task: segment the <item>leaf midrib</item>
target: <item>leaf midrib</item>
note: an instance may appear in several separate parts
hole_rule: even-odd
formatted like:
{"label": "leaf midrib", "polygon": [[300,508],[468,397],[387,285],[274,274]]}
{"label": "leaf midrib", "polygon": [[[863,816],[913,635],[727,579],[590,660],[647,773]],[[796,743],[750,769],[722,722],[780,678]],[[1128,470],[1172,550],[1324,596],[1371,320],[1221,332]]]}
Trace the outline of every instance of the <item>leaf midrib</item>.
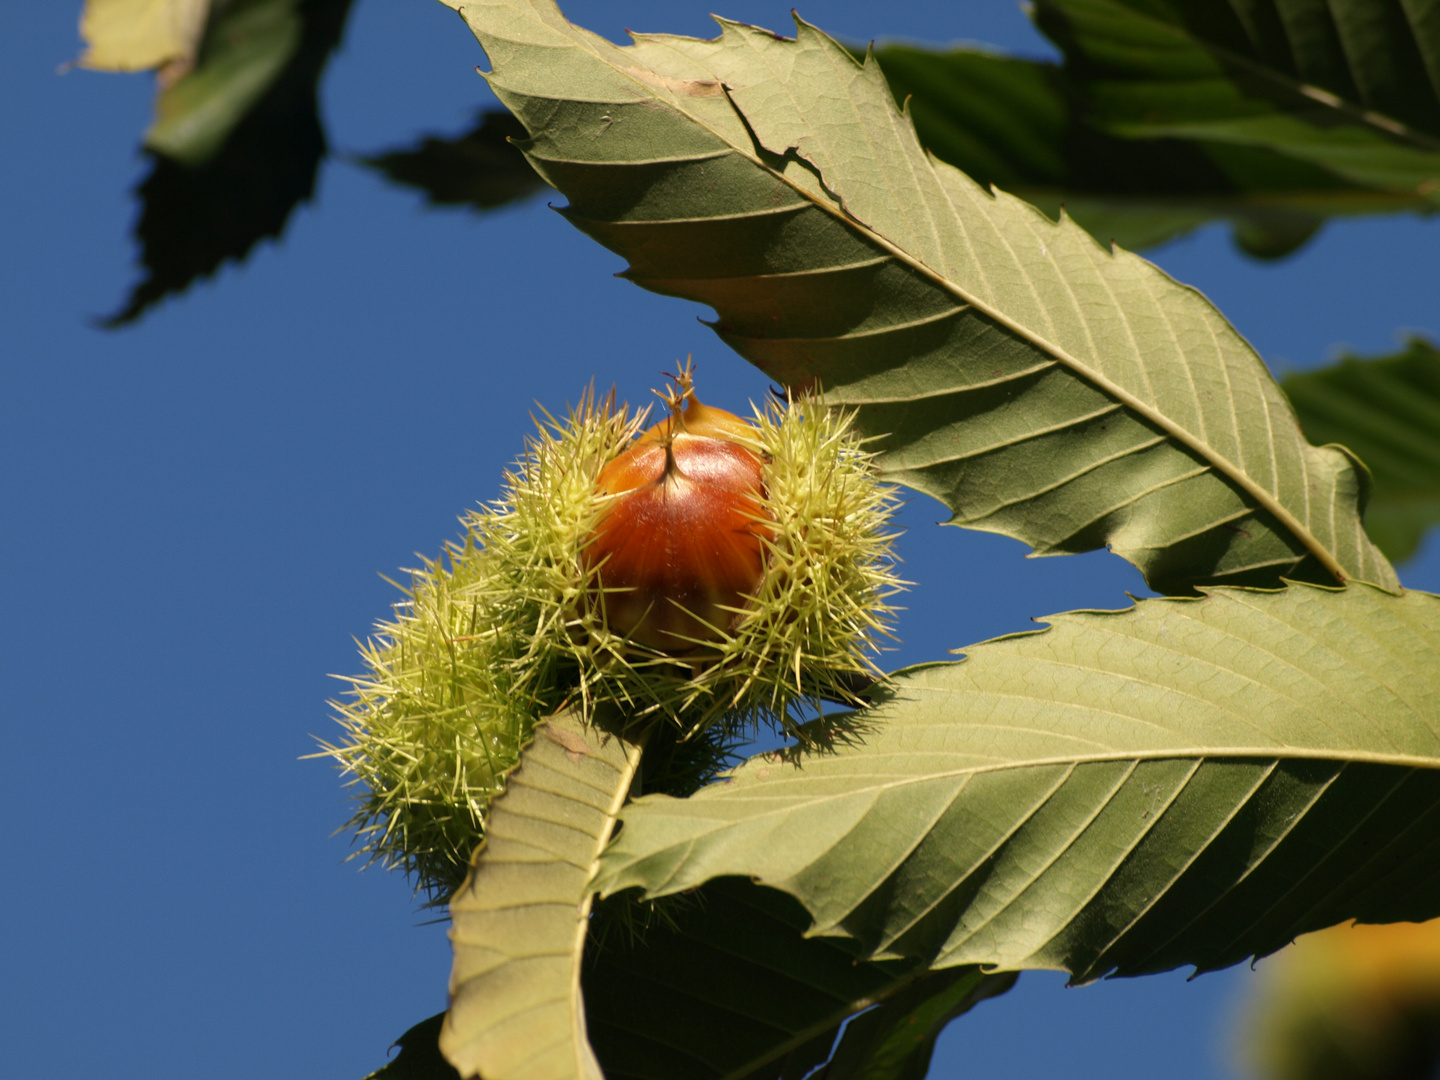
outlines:
{"label": "leaf midrib", "polygon": [[[1348,575],[1333,554],[1277,499],[1229,459],[1160,412],[1080,361],[1067,351],[993,307],[907,253],[841,209],[827,206],[784,176],[770,171],[840,221],[865,231],[866,235],[912,269],[924,275],[975,309],[1020,337],[1193,451],[1205,463],[1228,478],[1279,521],[1340,584],[1347,583]],[[769,167],[754,159],[763,168]]]}
{"label": "leaf midrib", "polygon": [[620,813],[627,799],[653,726],[644,729],[633,741],[625,739],[625,767],[621,774],[621,781],[612,790],[610,802],[606,808],[604,825],[596,836],[582,899],[578,907],[575,934],[572,946],[569,994],[571,1041],[575,1056],[575,1077],[584,1078],[590,1075],[586,1054],[593,1056],[586,1033],[581,982],[584,951],[595,893],[591,885],[599,870],[601,858],[613,835]]}
{"label": "leaf midrib", "polygon": [[[1350,764],[1369,764],[1411,769],[1440,770],[1440,757],[1332,749],[1231,746],[1198,748],[1192,747],[1150,749],[1139,751],[1116,751],[1103,754],[1042,757],[949,769],[941,769],[848,787],[845,791],[820,795],[790,794],[761,795],[752,785],[740,791],[724,783],[714,785],[717,796],[731,802],[743,802],[755,798],[774,801],[784,799],[793,806],[776,807],[765,814],[790,813],[794,805],[807,803],[816,804],[878,791],[895,790],[918,783],[1035,768],[1153,760],[1177,760],[1326,761]],[[672,801],[700,805],[706,801],[706,789],[687,800]],[[915,756],[915,751],[897,751],[892,754],[874,754],[870,757],[894,757]],[[717,821],[717,828],[731,828],[731,821]],[[848,773],[845,778],[853,779],[858,774]],[[754,784],[765,782],[757,777]]]}
{"label": "leaf midrib", "polygon": [[[1069,352],[979,299],[957,284],[931,268],[840,207],[818,199],[814,193],[766,163],[750,149],[740,148],[700,117],[666,101],[666,104],[800,195],[803,199],[863,234],[902,263],[1048,355],[1193,451],[1206,463],[1238,486],[1289,531],[1337,582],[1345,585],[1349,576],[1336,558],[1286,507],[1226,457],[1152,407],[1075,358]],[[660,101],[654,87],[612,64],[588,43],[575,43],[643,89],[646,95]],[[731,93],[731,88],[720,82],[735,113],[758,143],[756,136]],[[927,161],[934,161],[926,151]]]}

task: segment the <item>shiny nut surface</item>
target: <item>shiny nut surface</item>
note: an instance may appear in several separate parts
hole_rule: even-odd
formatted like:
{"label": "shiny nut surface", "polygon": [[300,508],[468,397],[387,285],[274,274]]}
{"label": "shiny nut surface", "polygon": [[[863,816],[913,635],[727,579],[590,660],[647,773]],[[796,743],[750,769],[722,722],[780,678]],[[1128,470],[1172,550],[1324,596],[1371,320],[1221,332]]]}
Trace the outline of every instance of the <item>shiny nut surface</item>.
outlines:
{"label": "shiny nut surface", "polygon": [[692,653],[730,629],[761,581],[765,566],[762,461],[753,451],[726,438],[691,433],[694,428],[730,436],[750,427],[724,410],[698,406],[705,413],[686,417],[682,432],[670,435],[671,419],[664,420],[600,471],[596,493],[608,504],[584,553],[588,566],[598,569],[601,602],[609,628],[641,645],[673,655]]}

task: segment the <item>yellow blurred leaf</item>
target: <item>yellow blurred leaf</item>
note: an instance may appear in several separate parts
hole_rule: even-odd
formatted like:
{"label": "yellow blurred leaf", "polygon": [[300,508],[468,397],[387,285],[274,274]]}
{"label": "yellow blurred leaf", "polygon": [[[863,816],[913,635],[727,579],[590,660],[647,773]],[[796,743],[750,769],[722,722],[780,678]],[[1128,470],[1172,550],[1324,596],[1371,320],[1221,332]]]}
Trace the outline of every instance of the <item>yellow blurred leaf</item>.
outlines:
{"label": "yellow blurred leaf", "polygon": [[1440,919],[1424,923],[1338,926],[1302,937],[1259,969],[1260,978],[1248,1009],[1240,1049],[1246,1073],[1264,1080],[1391,1080],[1424,1074],[1437,1063],[1440,1041]]}
{"label": "yellow blurred leaf", "polygon": [[96,70],[125,72],[158,69],[173,79],[193,62],[211,0],[87,0],[80,20],[80,32],[88,47],[78,62],[80,66]]}

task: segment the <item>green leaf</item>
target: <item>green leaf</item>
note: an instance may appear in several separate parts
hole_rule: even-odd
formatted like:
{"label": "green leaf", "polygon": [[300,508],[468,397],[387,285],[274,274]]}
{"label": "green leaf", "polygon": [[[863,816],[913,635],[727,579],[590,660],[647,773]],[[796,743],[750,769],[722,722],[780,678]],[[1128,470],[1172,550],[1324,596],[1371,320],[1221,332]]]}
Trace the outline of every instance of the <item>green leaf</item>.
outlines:
{"label": "green leaf", "polygon": [[161,94],[157,123],[146,139],[151,170],[136,192],[142,207],[135,228],[144,276],[132,289],[123,307],[102,323],[113,328],[133,322],[162,299],[215,272],[223,263],[243,260],[260,240],[281,235],[295,207],[310,197],[327,146],[318,111],[317,86],[330,54],[339,43],[351,0],[254,0],[224,7],[209,28],[196,68]]}
{"label": "green leaf", "polygon": [[1413,592],[1395,596],[1364,585],[1336,591],[1298,584],[1282,591],[1219,588],[1203,599],[1148,599],[1123,612],[1080,612],[1052,617],[1050,629],[976,645],[964,662],[915,668],[895,675],[892,694],[865,714],[871,730],[864,744],[792,761],[763,755],[687,800],[650,796],[631,805],[596,883],[605,892],[638,885],[654,895],[683,890],[720,875],[743,874],[797,897],[815,919],[810,933],[856,937],[870,956],[915,956],[937,967],[964,964],[1067,970],[1079,981],[1192,966],[1206,971],[1279,949],[1296,935],[1350,918],[1368,922],[1427,919],[1440,913],[1440,596]]}
{"label": "green leaf", "polygon": [[459,1080],[459,1074],[444,1058],[438,1049],[438,1039],[445,1016],[443,1012],[416,1024],[399,1037],[392,1047],[399,1047],[399,1053],[385,1065],[367,1076],[363,1080]]}
{"label": "green leaf", "polygon": [[451,902],[455,958],[451,979],[451,1006],[440,1037],[440,1050],[463,1076],[499,1080],[604,1080],[586,1037],[580,971],[593,894],[588,882],[608,841],[640,760],[641,745],[586,725],[574,711],[566,711],[538,724],[501,796],[492,802],[484,841],[475,856],[472,873]]}
{"label": "green leaf", "polygon": [[1035,21],[1066,53],[1067,69],[1084,87],[1091,121],[1113,133],[1131,137],[1174,136],[1273,149],[1357,184],[1440,200],[1440,10],[1434,3],[1379,0],[1336,0],[1326,5],[1257,0],[1239,7],[1214,0],[1036,0]]}
{"label": "green leaf", "polygon": [[1106,133],[1086,120],[1081,102],[1082,89],[1059,66],[968,49],[933,50],[907,45],[884,45],[875,54],[898,101],[906,102],[923,146],[982,185],[996,185],[1057,217],[1061,207],[1092,235],[1134,250],[1158,244],[1215,219],[1230,220],[1241,249],[1258,257],[1279,257],[1301,245],[1331,216],[1383,213],[1429,206],[1422,196],[1374,189],[1345,181],[1325,170],[1269,149],[1172,138],[1128,139]]}
{"label": "green leaf", "polygon": [[182,164],[197,166],[215,155],[224,144],[228,135],[274,83],[299,48],[304,26],[300,0],[243,0],[218,7],[206,26],[194,68],[161,92],[156,105],[156,118],[145,138],[146,147]]}
{"label": "green leaf", "polygon": [[1416,337],[1398,354],[1368,358],[1347,356],[1334,366],[1286,377],[1283,384],[1294,404],[1307,437],[1313,442],[1343,444],[1365,461],[1373,476],[1373,492],[1364,518],[1367,530],[1390,559],[1402,560],[1414,554],[1426,530],[1440,522],[1440,349]]}
{"label": "green leaf", "polygon": [[[985,976],[976,968],[956,968],[932,976],[914,962],[859,960],[853,941],[803,937],[810,918],[792,897],[736,879],[713,881],[695,894],[664,903],[652,925],[632,936],[617,925],[591,937],[583,979],[590,1039],[609,1080],[706,1080],[710,1078],[799,1080],[827,1061],[843,1021],[862,1010],[882,1018],[885,1030],[922,1011],[950,1016],[1013,986],[1013,974]],[[868,1043],[869,1056],[846,1049],[846,1057],[869,1061],[887,1047],[895,1056],[913,1058],[925,1049],[899,1040]],[[841,1046],[859,1044],[847,1035]]]}
{"label": "green leaf", "polygon": [[472,130],[454,139],[428,137],[414,148],[392,151],[362,159],[362,163],[383,173],[392,182],[422,190],[432,205],[467,205],[479,210],[495,209],[544,189],[544,183],[509,140],[524,137],[525,131],[510,114],[497,110],[483,110]]}
{"label": "green leaf", "polygon": [[923,153],[874,62],[860,67],[836,43],[802,22],[796,42],[727,21],[717,41],[646,35],[624,50],[567,23],[548,0],[483,0],[462,10],[495,65],[489,83],[533,135],[522,147],[542,176],[571,198],[571,221],[630,260],[629,277],[648,288],[712,305],[720,337],[788,387],[823,385],[829,403],[858,407],[860,425],[878,436],[882,474],[945,501],[958,524],[1018,537],[1046,555],[1108,547],[1135,563],[1161,592],[1212,582],[1275,584],[1281,576],[1331,582],[1354,578],[1395,586],[1394,573],[1360,526],[1361,476],[1345,453],[1306,444],[1288,402],[1253,351],[1205,299],[1132,254],[1106,252],[1070,221],[1052,222],[1016,198],[989,193]]}

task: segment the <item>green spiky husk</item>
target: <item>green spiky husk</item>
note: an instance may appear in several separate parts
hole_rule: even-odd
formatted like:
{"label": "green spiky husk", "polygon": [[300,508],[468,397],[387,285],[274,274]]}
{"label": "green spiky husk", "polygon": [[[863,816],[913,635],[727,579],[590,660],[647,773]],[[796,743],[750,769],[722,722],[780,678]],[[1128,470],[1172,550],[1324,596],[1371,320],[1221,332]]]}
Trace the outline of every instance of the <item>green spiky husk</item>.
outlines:
{"label": "green spiky husk", "polygon": [[764,456],[765,507],[770,517],[766,570],[759,593],[720,648],[720,660],[694,680],[729,719],[775,722],[793,734],[806,713],[814,713],[823,700],[860,704],[858,687],[884,676],[873,661],[884,639],[890,638],[894,610],[887,601],[904,587],[894,572],[892,518],[897,503],[892,489],[877,482],[870,458],[851,429],[853,416],[827,408],[815,399],[800,399],[782,407],[776,403],[756,412],[757,443]]}
{"label": "green spiky husk", "polygon": [[846,417],[809,400],[756,412],[754,449],[763,456],[768,566],[759,592],[730,631],[700,659],[675,660],[637,647],[609,630],[591,600],[597,582],[580,555],[603,510],[595,496],[596,473],[633,440],[641,421],[587,395],[563,422],[548,417],[506,478],[503,497],[464,516],[465,537],[412,573],[406,597],[361,650],[368,674],[351,679],[349,700],[333,703],[345,733],[338,745],[323,744],[356,786],[358,806],[351,820],[362,856],[406,871],[434,902],[444,901],[463,879],[472,851],[483,836],[485,813],[538,719],[569,703],[628,725],[662,721],[672,734],[646,751],[647,789],[686,795],[726,763],[735,740],[765,721],[808,740],[821,700],[857,701],[857,687],[880,676],[872,658],[893,614],[887,600],[901,585],[893,574],[890,490],[878,484]]}

